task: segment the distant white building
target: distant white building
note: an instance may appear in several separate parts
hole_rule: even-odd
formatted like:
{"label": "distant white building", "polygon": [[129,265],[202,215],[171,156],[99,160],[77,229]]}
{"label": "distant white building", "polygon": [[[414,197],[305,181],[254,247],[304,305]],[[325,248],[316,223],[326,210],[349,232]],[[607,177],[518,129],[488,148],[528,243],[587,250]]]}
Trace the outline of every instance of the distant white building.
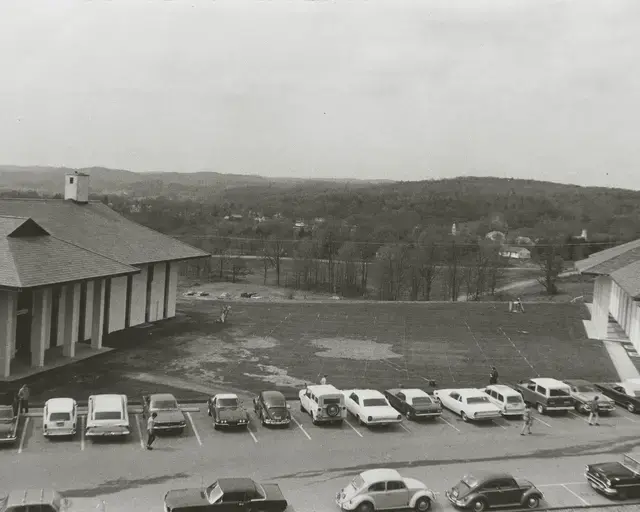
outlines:
{"label": "distant white building", "polygon": [[517,236],[514,241],[515,245],[519,246],[524,245],[530,246],[534,246],[535,244],[531,238],[523,236]]}
{"label": "distant white building", "polygon": [[497,242],[504,242],[505,238],[505,234],[499,231],[491,231],[485,235],[485,238],[492,241]]}
{"label": "distant white building", "polygon": [[512,259],[525,260],[529,260],[531,257],[531,251],[525,248],[508,246],[503,246],[500,250],[499,254],[503,257]]}

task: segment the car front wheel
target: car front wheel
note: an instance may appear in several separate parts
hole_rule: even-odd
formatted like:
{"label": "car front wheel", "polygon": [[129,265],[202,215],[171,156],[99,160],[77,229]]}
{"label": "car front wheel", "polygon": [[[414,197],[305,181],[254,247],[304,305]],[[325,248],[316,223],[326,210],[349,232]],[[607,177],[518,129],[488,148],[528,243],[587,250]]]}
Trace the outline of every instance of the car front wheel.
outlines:
{"label": "car front wheel", "polygon": [[475,512],[483,512],[487,509],[487,505],[485,501],[481,499],[479,499],[472,503],[472,510]]}
{"label": "car front wheel", "polygon": [[431,509],[431,500],[426,497],[422,497],[417,500],[415,504],[414,509],[416,512],[425,512]]}
{"label": "car front wheel", "polygon": [[368,502],[363,502],[357,507],[356,511],[359,512],[373,512],[374,510],[372,503]]}
{"label": "car front wheel", "polygon": [[469,420],[469,419],[466,413],[464,412],[462,412],[461,415],[461,417],[464,422],[468,422]]}
{"label": "car front wheel", "polygon": [[543,414],[545,413],[545,409],[544,405],[540,404],[537,404],[537,410],[539,414]]}
{"label": "car front wheel", "polygon": [[632,413],[635,413],[636,411],[636,406],[635,408],[634,404],[629,403],[627,406],[627,410]]}
{"label": "car front wheel", "polygon": [[532,509],[536,508],[539,506],[540,502],[540,498],[537,496],[529,496],[531,497],[527,498],[526,504],[527,508]]}

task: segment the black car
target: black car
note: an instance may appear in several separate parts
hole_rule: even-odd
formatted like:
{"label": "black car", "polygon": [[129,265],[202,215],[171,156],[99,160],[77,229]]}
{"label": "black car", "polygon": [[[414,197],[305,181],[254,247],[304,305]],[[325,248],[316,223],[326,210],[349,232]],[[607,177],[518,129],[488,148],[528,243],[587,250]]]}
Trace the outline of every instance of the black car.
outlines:
{"label": "black car", "polygon": [[482,512],[489,508],[524,507],[531,509],[538,508],[543,497],[543,493],[529,481],[515,478],[509,474],[479,471],[472,474],[465,475],[459,483],[450,490],[445,492],[446,497],[456,508],[473,510],[473,512]]}
{"label": "black car", "polygon": [[257,397],[253,399],[254,410],[262,425],[271,426],[289,426],[291,422],[290,406],[281,392],[277,391],[262,391]]}
{"label": "black car", "polygon": [[595,387],[601,391],[603,395],[611,399],[618,405],[626,408],[629,412],[634,413],[640,412],[640,385],[625,381],[620,383],[603,383],[595,384]]}
{"label": "black car", "polygon": [[248,478],[224,478],[218,480],[205,489],[199,488],[178,489],[167,492],[164,498],[165,512],[221,511],[246,512],[254,511],[269,512],[284,512],[288,504],[277,484],[259,484]]}
{"label": "black car", "polygon": [[440,403],[432,398],[428,393],[420,389],[407,389],[402,388],[398,389],[389,389],[384,391],[384,395],[387,399],[392,407],[411,420],[434,418],[438,417],[442,415],[442,407]]}
{"label": "black car", "polygon": [[588,465],[586,466],[585,475],[591,487],[600,493],[606,496],[623,500],[630,498],[635,498],[640,497],[640,453],[631,453],[624,455],[622,462],[608,462]]}
{"label": "black car", "polygon": [[249,422],[249,415],[236,394],[219,394],[214,396],[209,399],[207,404],[208,414],[213,419],[214,429],[227,428],[248,428]]}

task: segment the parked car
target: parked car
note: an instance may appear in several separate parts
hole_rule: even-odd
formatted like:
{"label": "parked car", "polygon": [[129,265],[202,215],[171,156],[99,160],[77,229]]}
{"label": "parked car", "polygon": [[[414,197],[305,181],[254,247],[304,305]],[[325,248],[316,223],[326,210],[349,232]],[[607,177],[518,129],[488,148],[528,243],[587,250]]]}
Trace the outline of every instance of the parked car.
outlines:
{"label": "parked car", "polygon": [[65,436],[75,436],[77,428],[77,405],[76,401],[70,398],[52,398],[45,402],[43,410],[43,433],[44,437]]}
{"label": "parked car", "polygon": [[431,508],[432,502],[436,500],[436,494],[423,483],[415,479],[402,477],[395,469],[375,469],[363,472],[354,478],[349,485],[341,490],[336,497],[336,504],[344,511],[372,512],[376,510],[394,510],[410,508],[418,512],[426,512]]}
{"label": "parked car", "polygon": [[289,505],[277,484],[259,484],[248,478],[221,478],[205,489],[199,488],[192,488],[173,490],[168,491],[164,497],[165,512],[174,512],[212,510],[246,512],[284,512]]}
{"label": "parked car", "polygon": [[530,481],[516,478],[507,473],[499,473],[479,471],[465,475],[458,484],[445,493],[446,497],[456,508],[473,510],[473,512],[482,512],[489,508],[524,507],[531,509],[538,508],[543,497],[543,493],[538,489]]}
{"label": "parked car", "polygon": [[12,393],[2,393],[0,396],[0,444],[10,444],[17,441],[18,433],[18,428],[20,417],[20,413],[18,409],[16,395]]}
{"label": "parked car", "polygon": [[180,408],[175,397],[171,394],[167,393],[157,393],[159,394],[143,395],[142,399],[143,407],[142,416],[146,421],[154,412],[157,414],[154,424],[154,433],[159,432],[173,432],[182,434],[186,426],[184,414]]}
{"label": "parked car", "polygon": [[227,393],[215,395],[208,400],[208,415],[213,418],[214,429],[218,429],[222,427],[226,427],[230,428],[234,427],[247,428],[249,423],[249,415],[236,394]]}
{"label": "parked car", "polygon": [[490,385],[484,390],[490,402],[497,406],[500,410],[503,417],[520,417],[524,414],[525,408],[525,404],[521,394],[512,388],[506,385],[494,384],[495,385]]}
{"label": "parked car", "polygon": [[429,418],[435,418],[441,416],[442,410],[440,403],[435,400],[426,392],[420,389],[389,389],[383,392],[385,397],[393,408],[411,420],[415,420]]}
{"label": "parked car", "polygon": [[461,389],[440,389],[434,391],[434,396],[439,400],[443,407],[460,416],[465,422],[472,421],[489,421],[501,417],[501,410],[491,402],[485,392],[482,390],[471,388],[465,388]]}
{"label": "parked car", "polygon": [[574,403],[569,386],[563,382],[552,378],[535,378],[524,381],[520,381],[514,388],[521,393],[525,402],[535,407],[540,414],[544,414],[548,412],[567,412],[574,409]]}
{"label": "parked car", "polygon": [[289,426],[291,422],[290,406],[281,392],[277,391],[262,391],[257,397],[253,399],[254,411],[263,425],[272,426]]}
{"label": "parked car", "polygon": [[129,435],[131,431],[130,428],[128,410],[128,400],[126,395],[113,394],[89,395],[88,406],[88,411],[85,430],[85,435],[89,437],[124,436]]}
{"label": "parked car", "polygon": [[67,507],[67,500],[62,497],[57,491],[50,489],[39,489],[23,489],[10,491],[4,498],[0,498],[0,509],[4,512],[24,512],[28,511],[41,512],[60,512]]}
{"label": "parked car", "polygon": [[593,489],[606,496],[623,500],[631,498],[636,498],[640,497],[640,453],[629,453],[624,455],[621,462],[617,461],[587,465],[585,472],[587,480]]}
{"label": "parked car", "polygon": [[311,417],[314,425],[321,423],[342,423],[346,417],[347,412],[343,393],[332,385],[324,384],[326,385],[311,385],[299,391],[300,409],[303,412],[307,412]]}
{"label": "parked car", "polygon": [[402,422],[402,417],[389,403],[383,394],[379,391],[367,389],[358,389],[356,390],[344,391],[345,402],[347,410],[357,419],[361,425],[373,426],[376,425],[387,425]]}
{"label": "parked car", "polygon": [[571,395],[574,401],[574,405],[577,411],[583,414],[587,414],[591,412],[590,405],[595,396],[598,396],[598,410],[599,414],[607,414],[611,412],[615,409],[615,402],[604,394],[591,383],[585,380],[577,379],[563,381],[570,386]]}
{"label": "parked car", "polygon": [[634,413],[640,412],[640,384],[637,384],[630,379],[621,382],[613,383],[605,383],[595,384],[595,387],[601,391],[603,395],[613,400],[618,405],[626,408],[629,412]]}

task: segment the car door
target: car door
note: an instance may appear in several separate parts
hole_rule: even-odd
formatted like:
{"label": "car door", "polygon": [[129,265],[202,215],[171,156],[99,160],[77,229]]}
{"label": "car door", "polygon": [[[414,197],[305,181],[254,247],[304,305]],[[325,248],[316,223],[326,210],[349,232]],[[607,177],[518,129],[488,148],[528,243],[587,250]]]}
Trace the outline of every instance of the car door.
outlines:
{"label": "car door", "polygon": [[359,398],[357,394],[355,392],[350,395],[347,403],[348,405],[348,410],[355,416],[359,416],[360,406]]}
{"label": "car door", "polygon": [[224,494],[221,502],[214,505],[214,510],[222,512],[242,512],[250,510],[250,504],[246,503],[245,499],[246,499],[244,492],[233,492]]}
{"label": "car door", "polygon": [[391,403],[392,406],[396,406],[394,407],[401,412],[405,412],[409,409],[409,405],[407,402],[406,395],[401,392],[397,394],[397,395]]}
{"label": "car door", "polygon": [[409,492],[404,482],[402,481],[388,481],[386,488],[386,498],[388,505],[388,509],[396,510],[399,509],[407,508],[409,503]]}
{"label": "car door", "polygon": [[508,505],[519,504],[523,495],[523,491],[513,478],[504,478],[499,480],[496,483],[500,498],[504,505]]}
{"label": "car door", "polygon": [[623,387],[621,386],[613,386],[609,392],[611,398],[617,403],[621,405],[626,406],[628,402],[628,397]]}
{"label": "car door", "polygon": [[385,500],[386,488],[386,482],[379,482],[372,484],[368,487],[366,495],[370,496],[374,502],[374,506],[376,510],[383,510],[386,504]]}
{"label": "car door", "polygon": [[500,488],[500,481],[501,480],[497,479],[486,481],[481,487],[480,490],[481,494],[485,496],[487,500],[489,507],[500,507],[504,506],[508,504],[507,498]]}
{"label": "car door", "polygon": [[442,396],[442,405],[456,413],[457,409],[458,398],[461,396],[457,392],[453,392],[446,395]]}

